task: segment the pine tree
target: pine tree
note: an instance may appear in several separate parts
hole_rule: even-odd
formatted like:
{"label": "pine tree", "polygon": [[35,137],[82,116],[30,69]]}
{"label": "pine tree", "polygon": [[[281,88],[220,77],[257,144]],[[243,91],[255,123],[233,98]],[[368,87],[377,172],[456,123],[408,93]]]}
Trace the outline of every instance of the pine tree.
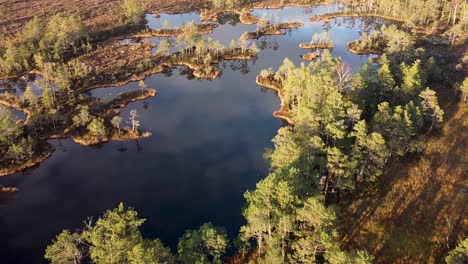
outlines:
{"label": "pine tree", "polygon": [[444,111],[439,107],[438,102],[435,91],[434,91],[429,88],[427,88],[419,94],[420,100],[421,111],[424,118],[429,126],[430,131],[434,126],[443,121]]}
{"label": "pine tree", "polygon": [[99,218],[95,225],[83,232],[82,236],[90,245],[90,257],[94,263],[119,264],[128,262],[128,256],[132,249],[141,243],[142,239],[139,228],[145,220],[138,218],[137,212],[130,208],[126,209],[122,203],[120,203],[117,208],[106,212],[102,218]]}
{"label": "pine tree", "polygon": [[16,122],[14,117],[12,111],[7,108],[3,106],[0,106],[0,144],[12,144],[12,140],[19,136],[22,132],[22,130]]}
{"label": "pine tree", "polygon": [[44,257],[48,260],[53,264],[76,264],[80,263],[85,256],[85,252],[83,252],[83,240],[79,233],[72,233],[68,230],[63,230],[60,234],[56,236],[51,245],[47,246]]}
{"label": "pine tree", "polygon": [[206,223],[197,230],[192,230],[186,231],[184,235],[179,240],[178,246],[179,260],[181,263],[216,264],[221,264],[222,262],[221,256],[225,253],[229,243],[225,230],[223,228],[215,227],[210,223]]}

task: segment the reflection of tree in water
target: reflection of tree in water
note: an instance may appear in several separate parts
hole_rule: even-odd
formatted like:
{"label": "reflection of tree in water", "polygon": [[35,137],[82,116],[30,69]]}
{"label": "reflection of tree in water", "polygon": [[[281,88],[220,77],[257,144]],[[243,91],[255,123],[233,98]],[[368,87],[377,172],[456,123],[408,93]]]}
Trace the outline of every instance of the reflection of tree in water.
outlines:
{"label": "reflection of tree in water", "polygon": [[144,110],[147,110],[149,107],[149,103],[145,98],[142,102],[142,106]]}
{"label": "reflection of tree in water", "polygon": [[144,152],[143,149],[142,145],[140,144],[139,140],[135,140],[136,147],[137,153],[142,153]]}
{"label": "reflection of tree in water", "polygon": [[195,77],[193,74],[193,70],[191,70],[191,69],[187,67],[182,67],[184,68],[179,68],[179,75],[188,79],[188,80],[192,80],[196,78]]}
{"label": "reflection of tree in water", "polygon": [[127,151],[127,147],[124,146],[123,141],[120,141],[120,145],[118,149],[117,150],[117,151],[122,152],[126,152]]}
{"label": "reflection of tree in water", "polygon": [[97,149],[102,149],[106,143],[100,143],[98,144],[97,144],[89,146],[89,147]]}
{"label": "reflection of tree in water", "polygon": [[164,76],[169,77],[171,77],[173,74],[173,68],[164,67],[163,71],[161,72]]}
{"label": "reflection of tree in water", "polygon": [[[293,29],[287,29],[286,32],[289,38],[293,37],[292,36]],[[299,29],[294,29],[295,32],[299,31],[297,30]]]}
{"label": "reflection of tree in water", "polygon": [[21,79],[18,79],[16,83],[16,87],[21,91],[24,92],[28,84],[25,80]]}
{"label": "reflection of tree in water", "polygon": [[316,7],[307,7],[303,9],[303,13],[306,14],[312,14],[315,8]]}
{"label": "reflection of tree in water", "polygon": [[63,145],[60,138],[57,138],[58,146],[58,150],[62,152],[67,152],[67,148]]}
{"label": "reflection of tree in water", "polygon": [[343,27],[350,28],[358,27],[361,32],[369,32],[381,27],[384,24],[395,24],[395,22],[391,22],[377,17],[340,17],[338,18],[332,19],[324,25],[324,30],[329,30],[334,27]]}
{"label": "reflection of tree in water", "polygon": [[277,50],[280,48],[279,42],[277,42],[275,38],[267,37],[257,41],[257,46],[261,49],[259,50],[271,49],[276,51]]}
{"label": "reflection of tree in water", "polygon": [[[193,73],[195,71],[187,67],[177,67],[178,71],[179,69],[179,74],[181,77],[185,77],[188,80],[192,80],[197,79]],[[218,78],[222,76],[222,71],[220,71],[217,77]],[[212,81],[212,79],[203,79],[206,80]],[[173,74],[171,73],[172,74],[168,75],[166,76],[170,76]],[[173,70],[172,68],[171,71]]]}
{"label": "reflection of tree in water", "polygon": [[239,15],[232,12],[224,12],[219,15],[218,14],[217,20],[218,20],[217,22],[222,25],[229,24],[234,27],[240,22],[239,17]]}
{"label": "reflection of tree in water", "polygon": [[19,92],[19,91],[23,92],[25,91],[27,86],[28,86],[28,82],[34,82],[37,76],[33,75],[24,75],[23,77],[19,77],[14,79],[0,81],[0,92],[15,93]]}
{"label": "reflection of tree in water", "polygon": [[92,97],[92,90],[86,90],[88,91],[84,91],[82,94],[87,97]]}
{"label": "reflection of tree in water", "polygon": [[0,81],[0,92],[14,93],[15,91],[13,83],[9,81]]}
{"label": "reflection of tree in water", "polygon": [[238,69],[240,73],[244,75],[250,72],[250,68],[247,60],[239,60],[235,61],[230,61],[229,65],[230,67],[233,71],[238,71]]}

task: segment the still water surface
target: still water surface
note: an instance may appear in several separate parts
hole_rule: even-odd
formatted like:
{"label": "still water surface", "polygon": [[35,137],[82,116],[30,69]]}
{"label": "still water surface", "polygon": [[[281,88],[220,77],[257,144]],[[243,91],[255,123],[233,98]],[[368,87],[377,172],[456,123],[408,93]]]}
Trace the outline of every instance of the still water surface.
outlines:
{"label": "still water surface", "polygon": [[[0,185],[19,187],[20,191],[11,201],[0,207],[0,259],[6,263],[45,263],[42,258],[45,247],[62,229],[74,230],[83,226],[83,220],[90,216],[95,218],[122,201],[127,205],[135,208],[146,221],[142,228],[145,237],[158,237],[167,245],[176,248],[177,238],[183,234],[184,230],[196,228],[205,222],[211,222],[225,227],[232,239],[243,223],[241,211],[244,202],[242,194],[248,189],[253,189],[258,181],[268,175],[267,166],[261,157],[266,147],[271,147],[271,140],[283,123],[272,116],[272,112],[279,108],[279,100],[272,91],[263,89],[255,84],[255,76],[263,69],[272,67],[276,70],[287,56],[297,63],[305,62],[299,57],[308,51],[298,48],[298,43],[309,42],[313,33],[329,32],[335,44],[332,54],[350,63],[355,70],[370,57],[353,55],[346,50],[346,43],[359,37],[359,31],[372,30],[373,23],[359,19],[336,19],[329,24],[307,22],[310,16],[328,11],[331,7],[291,8],[279,10],[257,10],[253,12],[258,16],[279,14],[280,22],[300,21],[306,23],[304,27],[289,31],[286,35],[261,38],[256,44],[263,49],[256,60],[227,62],[221,63],[222,75],[214,80],[198,80],[184,67],[175,68],[164,73],[149,76],[145,81],[149,88],[156,88],[158,95],[143,102],[130,103],[122,112],[122,116],[127,122],[129,109],[137,109],[142,130],[152,132],[152,137],[144,140],[125,142],[112,142],[96,147],[86,147],[75,144],[72,140],[51,140],[56,149],[52,157],[42,163],[40,167],[0,179]],[[232,23],[221,25],[209,36],[226,44],[246,31],[255,31],[256,26]],[[179,26],[191,20],[199,21],[198,15],[192,13],[183,15],[163,15],[159,18],[147,16],[151,27],[160,27],[163,20],[168,20],[171,26]],[[91,91],[86,94],[109,100],[122,91],[138,89],[138,82],[133,82],[123,86],[102,88]],[[164,38],[151,38],[156,43]]]}

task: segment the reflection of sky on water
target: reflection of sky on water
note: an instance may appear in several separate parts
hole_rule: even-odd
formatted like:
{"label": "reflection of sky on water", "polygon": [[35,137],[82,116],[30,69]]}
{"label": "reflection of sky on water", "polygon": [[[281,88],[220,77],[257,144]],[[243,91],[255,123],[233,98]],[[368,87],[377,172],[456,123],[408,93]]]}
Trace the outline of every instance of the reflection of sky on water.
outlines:
{"label": "reflection of sky on water", "polygon": [[151,14],[147,14],[145,17],[148,22],[148,26],[152,29],[156,29],[163,28],[163,24],[165,20],[169,22],[169,28],[176,28],[181,27],[185,24],[190,22],[193,21],[198,24],[199,23],[201,23],[200,16],[196,13],[189,13],[185,14],[160,14],[159,18],[155,17],[157,16]]}
{"label": "reflection of sky on water", "polygon": [[42,89],[37,86],[36,82],[41,80],[43,78],[37,75],[30,75],[30,79],[28,80],[24,80],[23,78],[19,78],[11,80],[0,80],[0,92],[7,92],[15,94],[15,95],[21,97],[25,90],[29,85],[32,89],[34,94],[38,95],[38,96],[42,94]]}
{"label": "reflection of sky on water", "polygon": [[[1,257],[8,262],[36,263],[41,260],[45,246],[64,228],[74,229],[82,227],[82,220],[89,216],[95,216],[123,201],[128,205],[135,207],[147,221],[143,226],[144,236],[158,237],[174,248],[178,238],[185,230],[209,221],[226,227],[230,235],[234,236],[243,222],[241,212],[244,190],[255,188],[255,183],[266,176],[267,168],[261,155],[283,122],[272,117],[272,112],[279,108],[279,100],[272,91],[263,89],[255,84],[255,76],[263,69],[271,67],[277,69],[288,56],[297,64],[304,61],[299,57],[309,51],[297,47],[302,42],[309,42],[314,32],[321,33],[327,29],[323,22],[307,23],[302,28],[291,30],[284,36],[263,37],[255,41],[259,47],[264,47],[257,59],[249,61],[225,61],[220,64],[222,76],[214,80],[196,80],[184,66],[148,77],[145,81],[148,87],[158,90],[158,95],[143,102],[134,102],[122,110],[123,126],[128,119],[130,109],[137,109],[142,130],[152,132],[152,137],[135,142],[111,142],[99,147],[84,147],[76,144],[71,140],[51,141],[58,150],[37,169],[0,179],[0,184],[18,187],[20,191],[13,201],[0,209]],[[336,19],[328,27],[335,45],[332,54],[344,58],[355,70],[370,57],[354,55],[346,51],[346,43],[358,37],[360,31],[367,27],[360,20]],[[228,45],[231,39],[238,38],[244,31],[255,31],[256,25],[249,26],[238,23],[235,27],[229,24],[219,26],[209,37]],[[120,92],[139,89],[137,81],[120,87],[100,88],[87,93],[104,101],[112,99]],[[323,6],[304,14],[301,8],[284,8],[284,21],[305,21],[315,13],[324,12]],[[157,27],[166,18],[173,27],[198,18],[194,14],[184,15],[161,15],[160,19],[147,18],[151,24]],[[262,12],[277,12],[278,10],[256,10],[256,14]],[[151,38],[155,41],[169,38]],[[342,21],[341,26],[333,24]]]}
{"label": "reflection of sky on water", "polygon": [[272,22],[278,22],[282,23],[287,22],[303,22],[304,24],[309,23],[309,18],[315,15],[333,11],[335,8],[333,4],[329,6],[320,6],[308,8],[294,7],[285,7],[281,9],[257,9],[251,12],[259,18],[265,15]]}
{"label": "reflection of sky on water", "polygon": [[25,113],[22,112],[16,109],[12,108],[11,109],[13,113],[13,114],[17,120],[24,120],[22,121],[26,120],[26,116]]}

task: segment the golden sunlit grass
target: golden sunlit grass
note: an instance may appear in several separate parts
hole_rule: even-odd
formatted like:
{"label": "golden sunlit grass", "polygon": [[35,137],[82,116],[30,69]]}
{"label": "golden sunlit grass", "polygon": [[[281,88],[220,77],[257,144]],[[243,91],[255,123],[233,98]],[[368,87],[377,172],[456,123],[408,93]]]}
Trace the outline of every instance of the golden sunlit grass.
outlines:
{"label": "golden sunlit grass", "polygon": [[[453,249],[457,241],[466,235],[468,230],[468,212],[466,206],[466,199],[468,191],[468,158],[467,146],[468,138],[468,103],[455,104],[453,101],[444,107],[446,111],[446,121],[442,130],[433,132],[422,155],[391,161],[384,176],[383,185],[376,197],[356,200],[344,209],[344,235],[343,240],[348,247],[366,249],[376,256],[378,263],[443,263],[443,259],[449,249]],[[455,98],[454,93],[448,91],[445,98]]]}

